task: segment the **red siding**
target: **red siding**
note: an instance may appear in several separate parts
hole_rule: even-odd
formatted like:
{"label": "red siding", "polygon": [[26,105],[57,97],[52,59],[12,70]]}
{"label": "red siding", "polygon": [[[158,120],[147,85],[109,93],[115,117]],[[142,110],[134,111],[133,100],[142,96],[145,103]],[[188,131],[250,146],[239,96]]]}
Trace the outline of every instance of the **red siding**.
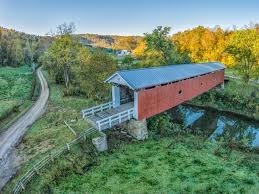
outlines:
{"label": "red siding", "polygon": [[[141,120],[150,117],[167,110],[182,103],[182,102],[187,101],[199,95],[224,82],[224,70],[217,72],[185,80],[162,86],[158,86],[154,88],[138,91],[138,119]],[[179,92],[181,89],[182,93],[180,95]]]}

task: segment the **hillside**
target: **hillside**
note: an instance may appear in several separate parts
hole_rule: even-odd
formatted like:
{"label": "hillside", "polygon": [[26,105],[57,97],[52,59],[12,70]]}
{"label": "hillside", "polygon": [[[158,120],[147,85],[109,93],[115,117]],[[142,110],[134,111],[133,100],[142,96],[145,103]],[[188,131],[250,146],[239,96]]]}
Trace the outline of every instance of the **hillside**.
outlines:
{"label": "hillside", "polygon": [[93,47],[108,48],[116,49],[121,50],[134,50],[139,42],[143,37],[139,36],[124,36],[112,35],[108,35],[88,34],[79,34],[76,36],[80,37],[81,42],[85,45],[89,45]]}

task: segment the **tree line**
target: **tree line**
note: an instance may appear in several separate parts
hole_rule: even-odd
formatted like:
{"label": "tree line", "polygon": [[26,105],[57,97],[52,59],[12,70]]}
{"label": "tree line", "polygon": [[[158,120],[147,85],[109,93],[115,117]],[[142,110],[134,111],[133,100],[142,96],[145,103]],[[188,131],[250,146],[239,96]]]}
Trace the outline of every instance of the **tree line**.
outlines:
{"label": "tree line", "polygon": [[177,33],[173,35],[169,35],[170,29],[169,27],[158,27],[151,33],[146,33],[135,49],[133,51],[134,56],[141,61],[140,66],[150,66],[181,63],[189,63],[214,62],[216,61],[224,63],[228,67],[233,67],[237,69],[239,73],[246,82],[252,78],[259,79],[259,25],[257,24],[238,30],[224,30],[219,27],[212,29],[200,26],[192,29]]}
{"label": "tree line", "polygon": [[[75,27],[73,23],[67,24],[66,23],[58,26],[54,34],[47,36],[35,36],[1,28],[0,31],[0,66],[8,65],[16,67],[22,64],[29,64],[35,62],[45,67],[57,84],[64,85],[64,95],[70,95],[79,94],[98,99],[102,99],[106,98],[109,87],[102,82],[110,75],[119,69],[123,69],[158,66],[163,65],[185,63],[192,63],[218,61],[222,62],[229,67],[235,66],[245,81],[259,77],[259,26],[255,25],[251,27],[240,30],[234,30],[230,31],[224,30],[219,27],[212,29],[199,26],[199,27],[172,35],[170,35],[170,27],[165,27],[159,26],[149,33],[145,33],[143,37],[128,36],[124,37],[118,36],[99,36],[99,38],[107,40],[113,49],[125,49],[131,51],[132,55],[126,56],[123,60],[121,65],[119,65],[115,55],[102,49],[95,49],[87,47],[82,40],[82,35],[74,35]],[[93,40],[98,41],[98,35],[86,35],[85,38],[89,37]],[[94,41],[87,43],[94,44]]]}
{"label": "tree line", "polygon": [[24,64],[30,64],[37,61],[40,56],[48,46],[50,42],[51,41],[49,37],[42,37],[33,35],[29,35],[21,32],[18,32],[14,30],[7,29],[0,27],[0,66],[8,66],[17,67]]}

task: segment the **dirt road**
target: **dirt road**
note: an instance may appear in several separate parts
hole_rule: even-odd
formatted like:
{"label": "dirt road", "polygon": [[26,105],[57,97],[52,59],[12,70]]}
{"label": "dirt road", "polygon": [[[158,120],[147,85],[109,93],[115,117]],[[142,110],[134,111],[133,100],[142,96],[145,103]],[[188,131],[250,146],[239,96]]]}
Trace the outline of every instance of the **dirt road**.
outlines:
{"label": "dirt road", "polygon": [[41,93],[38,99],[34,105],[22,116],[10,127],[0,136],[0,191],[7,182],[15,173],[17,169],[18,165],[16,163],[14,151],[15,145],[17,145],[22,138],[28,128],[44,113],[49,94],[49,88],[40,68],[37,71],[37,75],[39,79],[41,86]]}

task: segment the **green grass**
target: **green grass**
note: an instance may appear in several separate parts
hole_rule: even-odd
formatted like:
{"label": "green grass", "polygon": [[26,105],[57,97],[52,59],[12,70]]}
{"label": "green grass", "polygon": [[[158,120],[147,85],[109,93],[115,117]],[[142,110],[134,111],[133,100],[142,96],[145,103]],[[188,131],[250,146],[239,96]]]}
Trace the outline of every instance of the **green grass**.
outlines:
{"label": "green grass", "polygon": [[22,66],[18,68],[6,67],[1,67],[0,70],[0,128],[0,132],[2,132],[8,123],[15,118],[20,113],[25,109],[31,105],[31,98],[33,87],[33,74],[29,66]]}
{"label": "green grass", "polygon": [[[85,157],[83,153],[85,148],[81,148],[75,153],[71,153],[68,157],[70,160],[69,164],[63,160],[56,163],[52,172],[47,172],[32,182],[26,190],[35,193],[130,193],[232,193],[256,193],[259,188],[259,156],[252,153],[245,153],[238,151],[232,151],[210,142],[204,140],[199,137],[185,134],[175,136],[163,138],[156,140],[151,139],[143,142],[134,142],[130,144],[123,144],[108,153],[101,154],[97,160],[97,165],[93,166],[85,170],[87,165]],[[90,159],[87,164],[92,164]]]}
{"label": "green grass", "polygon": [[0,113],[0,118],[3,117],[5,116],[3,115],[9,114],[13,109],[13,108],[18,106],[19,104],[20,103],[16,101],[18,100],[1,100],[0,103],[0,108],[1,106]]}
{"label": "green grass", "polygon": [[28,66],[22,66],[18,68],[6,67],[1,67],[0,70],[0,89],[1,87],[0,94],[0,99],[19,99],[17,100],[25,99],[30,95],[32,83],[32,72],[30,67]]}
{"label": "green grass", "polygon": [[[82,118],[80,114],[80,110],[87,107],[92,106],[94,102],[83,97],[64,97],[62,94],[62,87],[53,83],[50,79],[49,81],[50,85],[50,95],[47,110],[45,114],[29,128],[21,142],[17,148],[17,152],[21,160],[20,161],[22,164],[22,168],[18,172],[17,176],[7,186],[7,191],[10,192],[16,181],[29,170],[32,166],[44,156],[49,153],[50,150],[64,146],[67,143],[75,139],[75,136],[68,128],[64,123],[65,121],[74,128],[77,133],[79,133],[86,129],[90,127],[88,123],[84,120]],[[48,77],[48,74],[44,71],[44,75]]]}

